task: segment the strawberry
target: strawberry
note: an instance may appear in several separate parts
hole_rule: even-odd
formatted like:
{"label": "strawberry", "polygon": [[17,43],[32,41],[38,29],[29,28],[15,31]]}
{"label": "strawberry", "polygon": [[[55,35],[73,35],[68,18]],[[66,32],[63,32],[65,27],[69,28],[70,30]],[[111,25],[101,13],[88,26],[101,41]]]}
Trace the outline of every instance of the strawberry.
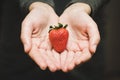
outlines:
{"label": "strawberry", "polygon": [[50,25],[49,35],[49,39],[53,48],[58,52],[60,53],[64,51],[66,48],[67,43],[69,34],[67,30],[66,29],[67,25],[64,26],[60,23],[58,23],[58,26],[53,26],[55,27],[51,26]]}

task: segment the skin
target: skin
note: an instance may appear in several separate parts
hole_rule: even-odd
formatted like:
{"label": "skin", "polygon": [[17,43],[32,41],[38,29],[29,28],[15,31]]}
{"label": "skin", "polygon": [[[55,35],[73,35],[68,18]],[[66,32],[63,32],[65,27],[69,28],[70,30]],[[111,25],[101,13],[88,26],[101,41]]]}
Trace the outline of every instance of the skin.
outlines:
{"label": "skin", "polygon": [[[58,17],[55,13],[53,9],[48,5],[43,3],[39,3],[37,2],[32,4],[31,4],[30,8],[30,12],[29,13],[26,17],[22,23],[21,38],[21,39],[23,43],[25,52],[28,53],[28,54],[36,63],[42,70],[44,70],[48,67],[50,70],[51,71],[53,72],[59,69],[60,64],[60,60],[58,58],[59,58],[59,54],[54,51],[51,47],[51,45],[49,41],[48,36],[49,26],[54,24],[55,26],[58,22]],[[57,60],[56,58],[57,57]]]}
{"label": "skin", "polygon": [[[25,18],[22,23],[21,36],[22,44],[23,42],[25,52],[31,57],[42,70],[44,70],[48,67],[51,72],[54,72],[58,70],[62,70],[63,72],[67,72],[74,69],[76,66],[88,61],[92,56],[94,52],[95,54],[96,48],[100,40],[100,37],[98,29],[96,24],[92,18],[89,15],[91,12],[90,6],[86,4],[82,3],[77,3],[73,4],[67,8],[66,9],[60,17],[56,15],[52,7],[44,3],[38,2],[36,2],[31,4],[29,9],[30,11],[28,15]],[[65,51],[60,54],[58,53],[52,48],[49,40],[48,37],[49,26],[52,25],[56,25],[59,23],[66,24],[70,25],[67,28],[69,32],[69,37],[68,41],[67,48]]]}
{"label": "skin", "polygon": [[67,72],[73,69],[74,69],[74,67],[83,63],[87,61],[92,57],[93,53],[95,53],[96,49],[96,48],[100,40],[100,37],[97,25],[94,21],[89,15],[91,13],[91,9],[90,9],[89,5],[82,3],[78,3],[74,4],[67,8],[60,17],[59,21],[61,22],[59,23],[68,24],[69,26],[67,28],[69,32],[69,38],[67,46],[67,50],[61,54],[61,69],[65,72]]}

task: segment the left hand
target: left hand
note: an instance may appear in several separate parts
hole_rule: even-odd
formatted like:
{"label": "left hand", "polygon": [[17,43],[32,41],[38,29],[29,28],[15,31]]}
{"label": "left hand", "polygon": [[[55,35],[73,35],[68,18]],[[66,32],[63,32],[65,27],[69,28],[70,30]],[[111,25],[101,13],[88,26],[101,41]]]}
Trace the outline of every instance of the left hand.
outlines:
{"label": "left hand", "polygon": [[21,36],[22,44],[23,42],[25,52],[28,53],[28,54],[35,63],[43,70],[44,70],[48,67],[50,71],[55,72],[53,71],[59,70],[60,66],[59,53],[55,52],[52,48],[49,42],[48,36],[49,26],[52,24],[57,24],[58,22],[58,17],[54,11],[52,7],[44,3],[38,2],[34,2],[36,3],[32,3],[30,7],[30,11],[28,15],[25,18],[22,23]]}
{"label": "left hand", "polygon": [[61,53],[61,65],[62,71],[67,72],[70,70],[72,70],[76,65],[80,65],[82,63],[87,61],[91,58],[93,53],[95,53],[97,46],[100,40],[100,37],[97,25],[91,17],[89,16],[90,12],[90,7],[86,4],[80,3],[76,3],[72,5],[67,8],[60,17],[59,22],[64,24],[68,24],[68,27],[67,28],[69,32],[69,37],[67,46],[67,50],[65,50],[65,51]]}

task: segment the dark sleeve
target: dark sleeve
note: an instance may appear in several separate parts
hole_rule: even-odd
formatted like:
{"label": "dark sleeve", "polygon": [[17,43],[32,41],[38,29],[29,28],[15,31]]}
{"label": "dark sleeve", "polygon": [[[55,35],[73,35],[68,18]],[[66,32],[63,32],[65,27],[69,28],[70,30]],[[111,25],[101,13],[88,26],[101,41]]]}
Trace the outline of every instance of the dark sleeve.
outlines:
{"label": "dark sleeve", "polygon": [[71,3],[70,1],[69,5],[75,3],[79,2],[88,4],[89,5],[90,5],[92,12],[91,13],[92,15],[96,13],[94,12],[98,12],[96,11],[100,9],[98,8],[100,8],[110,0],[71,0]]}
{"label": "dark sleeve", "polygon": [[54,7],[54,1],[52,0],[19,0],[20,4],[20,8],[21,7],[23,11],[28,12],[29,12],[29,7],[31,3],[36,2],[42,2],[47,4],[51,6],[52,7]]}

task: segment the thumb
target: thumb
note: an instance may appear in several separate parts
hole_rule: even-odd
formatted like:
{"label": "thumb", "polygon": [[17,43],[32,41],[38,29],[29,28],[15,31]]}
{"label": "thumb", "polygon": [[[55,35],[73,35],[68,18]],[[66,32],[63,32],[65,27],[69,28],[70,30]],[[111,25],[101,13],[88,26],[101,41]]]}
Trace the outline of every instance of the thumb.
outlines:
{"label": "thumb", "polygon": [[100,34],[99,33],[97,24],[95,24],[91,25],[88,29],[89,41],[90,45],[89,43],[91,53],[95,53],[98,43],[99,45],[100,39]]}
{"label": "thumb", "polygon": [[31,39],[32,31],[32,27],[30,27],[30,24],[23,23],[22,25],[21,32],[21,40],[23,44],[24,48],[24,51],[27,53],[30,51],[32,43],[30,42],[32,42]]}

